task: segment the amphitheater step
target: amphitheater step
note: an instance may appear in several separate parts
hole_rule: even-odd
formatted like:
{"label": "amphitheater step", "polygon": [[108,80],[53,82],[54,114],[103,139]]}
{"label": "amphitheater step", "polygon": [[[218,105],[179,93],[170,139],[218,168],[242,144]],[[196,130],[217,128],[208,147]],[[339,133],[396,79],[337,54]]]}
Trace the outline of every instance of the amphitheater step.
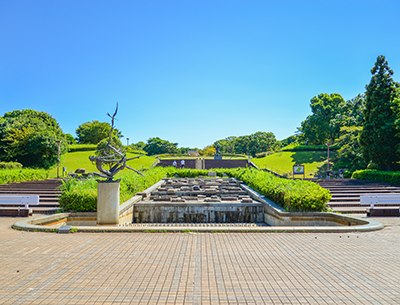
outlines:
{"label": "amphitheater step", "polygon": [[[62,183],[60,179],[50,179],[42,181],[33,181],[18,183],[12,183],[5,185],[0,185],[0,195],[39,195],[39,206],[32,206],[28,207],[32,210],[33,214],[49,214],[54,213],[60,210],[59,205],[59,196],[61,193],[59,188]],[[18,206],[20,210],[24,208],[24,205],[0,205],[0,209],[5,211],[0,215],[6,216],[11,210],[18,211]]]}
{"label": "amphitheater step", "polygon": [[[346,214],[366,214],[370,206],[360,205],[360,195],[373,194],[400,194],[400,187],[396,185],[392,185],[385,183],[380,183],[368,181],[352,179],[335,179],[327,180],[315,181],[323,187],[331,191],[332,197],[330,201],[327,205],[334,211]],[[383,208],[395,207],[400,206],[400,202],[399,204],[389,204],[391,205],[383,204],[375,205],[376,207]]]}

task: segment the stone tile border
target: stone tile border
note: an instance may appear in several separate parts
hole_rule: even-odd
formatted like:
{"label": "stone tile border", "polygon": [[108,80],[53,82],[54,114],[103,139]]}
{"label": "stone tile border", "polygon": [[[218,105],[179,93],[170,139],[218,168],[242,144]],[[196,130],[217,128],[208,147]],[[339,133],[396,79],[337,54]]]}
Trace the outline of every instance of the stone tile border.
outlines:
{"label": "stone tile border", "polygon": [[[205,224],[185,224],[161,225],[145,224],[141,227],[137,226],[126,226],[122,227],[118,226],[76,226],[72,225],[71,232],[93,232],[91,233],[120,232],[130,233],[139,232],[153,233],[170,232],[187,232],[236,233],[326,233],[368,232],[383,229],[383,225],[377,221],[370,219],[366,219],[351,217],[358,220],[363,224],[352,226],[258,226],[241,226],[239,223],[238,226],[229,226],[222,224],[219,226],[213,226]],[[56,215],[44,216],[36,218],[23,220],[15,223],[13,226],[14,229],[30,231],[53,232],[58,232],[58,226],[52,225],[41,225],[38,223],[57,224],[61,222],[66,222],[67,217],[70,217],[72,213],[64,213]],[[81,217],[84,215],[75,215]]]}

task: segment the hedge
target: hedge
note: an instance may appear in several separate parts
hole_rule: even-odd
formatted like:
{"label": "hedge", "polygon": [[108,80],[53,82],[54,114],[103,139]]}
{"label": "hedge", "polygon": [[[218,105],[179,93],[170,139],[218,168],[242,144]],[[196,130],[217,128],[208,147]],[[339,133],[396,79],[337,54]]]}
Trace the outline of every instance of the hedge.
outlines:
{"label": "hedge", "polygon": [[[243,182],[258,192],[264,195],[283,207],[286,211],[326,211],[326,202],[330,201],[331,193],[317,184],[309,181],[286,179],[279,178],[267,172],[251,169],[237,168],[239,169],[211,169],[221,177],[224,173]],[[121,179],[120,192],[121,196],[120,199],[121,203],[135,195],[135,193],[144,190],[165,177],[186,177],[190,178],[207,175],[209,170],[177,169],[173,167],[161,168],[163,167],[156,167],[145,172],[145,178],[127,170],[119,174],[115,177]],[[62,186],[62,194],[60,198],[60,206],[66,211],[95,211],[97,199],[97,184],[95,179],[77,181],[72,179],[64,182]]]}
{"label": "hedge", "polygon": [[373,181],[384,182],[396,184],[400,184],[400,172],[376,171],[378,170],[360,170],[353,173],[351,178],[356,179],[366,180]]}
{"label": "hedge", "polygon": [[[285,179],[279,178],[270,173],[251,168],[223,169],[210,169],[210,171],[215,171],[220,177],[224,174],[242,181],[255,190],[283,207],[286,211],[326,211],[326,204],[331,198],[331,194],[329,190],[323,188],[314,182],[301,180]],[[189,178],[207,175],[208,170],[176,169],[168,166],[167,171],[169,177],[176,176]]]}
{"label": "hedge", "polygon": [[22,169],[4,169],[0,170],[0,184],[4,184],[20,182],[38,180],[44,180],[48,178],[49,174],[50,173],[46,170],[42,169],[35,169],[26,168]]}
{"label": "hedge", "polygon": [[[290,146],[290,145],[286,148],[282,148],[281,152],[282,151],[327,151],[327,146],[325,145],[306,145]],[[330,151],[335,151],[340,149],[340,147],[338,146],[330,146]]]}
{"label": "hedge", "polygon": [[21,169],[23,167],[21,163],[15,162],[0,162],[0,169]]}
{"label": "hedge", "polygon": [[68,151],[70,152],[87,151],[92,151],[96,150],[97,145],[95,144],[70,144],[68,147]]}
{"label": "hedge", "polygon": [[[60,207],[65,211],[97,211],[97,182],[95,178],[84,180],[76,180],[71,178],[63,181],[61,188],[62,192],[59,199]],[[121,179],[120,188],[120,204],[132,197],[138,192],[143,191],[163,178],[167,176],[167,170],[161,167],[157,167],[145,172],[145,177],[139,175],[131,171],[127,170],[118,174],[115,178],[117,179]]]}

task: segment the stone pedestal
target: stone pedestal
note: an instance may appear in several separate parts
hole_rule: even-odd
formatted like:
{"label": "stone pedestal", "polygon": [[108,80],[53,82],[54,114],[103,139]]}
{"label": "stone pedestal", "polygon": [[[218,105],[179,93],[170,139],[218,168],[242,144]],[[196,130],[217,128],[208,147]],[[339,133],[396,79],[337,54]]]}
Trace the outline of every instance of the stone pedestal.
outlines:
{"label": "stone pedestal", "polygon": [[222,160],[222,156],[218,155],[217,155],[213,157],[215,158],[213,159],[218,160]]}
{"label": "stone pedestal", "polygon": [[119,200],[120,184],[120,180],[114,181],[110,181],[98,181],[98,187],[97,210],[97,225],[119,225]]}

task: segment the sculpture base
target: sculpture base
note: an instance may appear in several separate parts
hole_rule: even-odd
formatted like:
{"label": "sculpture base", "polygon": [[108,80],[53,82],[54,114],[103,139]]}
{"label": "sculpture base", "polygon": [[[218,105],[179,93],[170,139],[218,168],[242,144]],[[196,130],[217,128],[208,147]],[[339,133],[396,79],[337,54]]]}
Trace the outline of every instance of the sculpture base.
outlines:
{"label": "sculpture base", "polygon": [[101,181],[98,180],[98,187],[97,210],[97,225],[119,225],[119,200],[120,184],[120,180],[115,181],[111,180]]}
{"label": "sculpture base", "polygon": [[214,156],[214,159],[217,160],[222,160],[222,156]]}

